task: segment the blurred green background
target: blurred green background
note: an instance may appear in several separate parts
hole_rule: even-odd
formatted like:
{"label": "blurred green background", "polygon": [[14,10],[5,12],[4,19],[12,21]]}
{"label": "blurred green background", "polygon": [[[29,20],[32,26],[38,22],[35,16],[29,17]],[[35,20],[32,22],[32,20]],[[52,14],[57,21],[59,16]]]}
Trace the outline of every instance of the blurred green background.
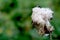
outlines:
{"label": "blurred green background", "polygon": [[55,29],[52,34],[52,40],[60,40],[60,0],[0,0],[0,40],[49,40],[49,37],[40,37],[36,31],[37,30],[33,28],[32,23],[31,16],[32,12],[32,8],[38,5],[40,5],[42,7],[46,7],[51,8],[54,12],[54,16],[53,14],[54,17],[52,21],[51,19],[51,24],[53,25]]}

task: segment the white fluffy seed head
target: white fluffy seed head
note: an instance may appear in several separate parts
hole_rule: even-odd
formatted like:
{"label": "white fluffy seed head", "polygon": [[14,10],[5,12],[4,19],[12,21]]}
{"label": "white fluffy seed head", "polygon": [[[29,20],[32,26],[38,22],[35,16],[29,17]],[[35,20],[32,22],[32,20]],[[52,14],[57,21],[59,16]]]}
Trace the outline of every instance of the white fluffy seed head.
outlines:
{"label": "white fluffy seed head", "polygon": [[35,21],[39,23],[40,22],[42,22],[43,24],[44,20],[43,19],[47,20],[53,17],[53,15],[52,17],[53,11],[52,10],[48,8],[44,8],[34,7],[32,10],[32,16],[31,16],[33,21]]}
{"label": "white fluffy seed head", "polygon": [[[32,10],[32,16],[31,14],[32,21],[38,23],[36,24],[41,24],[42,25],[46,24],[46,26],[49,31],[52,31],[53,29],[53,27],[50,28],[51,25],[49,21],[51,17],[52,18],[53,17],[52,13],[53,15],[53,11],[49,8],[44,8],[34,7]],[[47,36],[48,36],[48,34],[44,35]],[[43,30],[43,29],[42,28],[42,30]],[[49,29],[50,29],[51,30],[49,30]]]}

